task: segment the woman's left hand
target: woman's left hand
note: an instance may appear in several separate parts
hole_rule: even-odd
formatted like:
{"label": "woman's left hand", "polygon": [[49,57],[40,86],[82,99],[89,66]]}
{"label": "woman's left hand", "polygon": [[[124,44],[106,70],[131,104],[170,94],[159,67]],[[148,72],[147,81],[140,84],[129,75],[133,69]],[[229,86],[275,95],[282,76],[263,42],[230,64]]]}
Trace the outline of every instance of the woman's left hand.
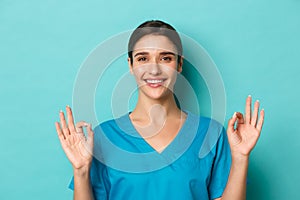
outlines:
{"label": "woman's left hand", "polygon": [[255,101],[254,108],[252,115],[251,114],[251,100],[252,102],[251,96],[248,96],[246,100],[245,116],[239,112],[235,112],[233,116],[229,121],[227,130],[228,140],[230,145],[231,151],[232,156],[239,156],[248,157],[251,151],[254,147],[260,135],[264,119],[264,112],[263,108],[260,112],[259,120],[258,117],[259,105],[259,101]]}

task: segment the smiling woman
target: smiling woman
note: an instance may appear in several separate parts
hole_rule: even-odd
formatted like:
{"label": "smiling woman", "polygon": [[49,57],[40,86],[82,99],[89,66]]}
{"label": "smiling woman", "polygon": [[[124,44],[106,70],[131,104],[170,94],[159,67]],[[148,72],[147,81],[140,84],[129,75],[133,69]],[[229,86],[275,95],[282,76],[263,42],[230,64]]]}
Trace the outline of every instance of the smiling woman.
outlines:
{"label": "smiling woman", "polygon": [[[178,73],[182,72],[183,59],[182,52],[182,47],[179,35],[173,27],[166,23],[158,20],[144,22],[132,33],[128,46],[128,61],[129,69],[136,81],[138,88],[138,100],[135,108],[119,118],[110,120],[102,123],[93,130],[87,122],[78,122],[75,126],[71,108],[67,106],[68,124],[62,111],[60,114],[60,123],[56,122],[56,129],[63,148],[74,169],[74,176],[69,186],[74,192],[74,199],[156,199],[160,200],[167,199],[225,199],[236,200],[245,199],[246,189],[246,179],[249,155],[260,135],[264,117],[264,110],[260,111],[259,118],[259,101],[255,102],[253,113],[251,115],[251,96],[247,97],[246,104],[245,117],[240,113],[235,113],[229,121],[227,133],[221,124],[212,119],[195,115],[189,111],[178,108],[173,93],[173,89]],[[118,147],[134,154],[144,154],[152,152],[158,157],[166,162],[172,161],[168,165],[156,170],[144,172],[128,172],[118,170],[108,166],[105,161],[112,159],[115,155],[105,150],[105,145],[99,137],[102,133]],[[219,136],[215,144],[205,157],[199,158],[198,154],[206,134],[218,134]],[[144,165],[146,169],[149,163],[140,156],[133,163]],[[193,139],[188,148],[182,149],[182,144],[191,135]],[[103,155],[104,161],[92,156],[97,152],[106,152],[110,155]],[[83,127],[87,127],[88,135],[86,138],[83,132]],[[214,127],[208,131],[209,126]]]}
{"label": "smiling woman", "polygon": [[[139,87],[139,97],[143,94],[146,95],[156,95],[156,98],[166,95],[168,95],[164,93],[172,92],[176,79],[177,72],[181,72],[182,68],[182,58],[180,58],[179,64],[176,57],[177,53],[176,47],[173,44],[166,36],[154,35],[148,35],[142,37],[136,44],[134,47],[132,62],[130,57],[128,61],[130,68],[131,73],[135,76],[137,83]],[[156,87],[156,90],[152,89]],[[151,98],[155,98],[154,96]]]}

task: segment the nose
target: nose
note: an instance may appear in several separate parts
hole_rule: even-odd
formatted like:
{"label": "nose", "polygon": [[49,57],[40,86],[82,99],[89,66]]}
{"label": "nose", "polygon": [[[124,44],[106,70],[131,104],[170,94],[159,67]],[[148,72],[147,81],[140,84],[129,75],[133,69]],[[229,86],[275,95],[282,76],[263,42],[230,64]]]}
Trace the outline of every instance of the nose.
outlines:
{"label": "nose", "polygon": [[155,63],[151,63],[149,67],[149,73],[152,75],[157,75],[161,74],[161,67],[156,61]]}

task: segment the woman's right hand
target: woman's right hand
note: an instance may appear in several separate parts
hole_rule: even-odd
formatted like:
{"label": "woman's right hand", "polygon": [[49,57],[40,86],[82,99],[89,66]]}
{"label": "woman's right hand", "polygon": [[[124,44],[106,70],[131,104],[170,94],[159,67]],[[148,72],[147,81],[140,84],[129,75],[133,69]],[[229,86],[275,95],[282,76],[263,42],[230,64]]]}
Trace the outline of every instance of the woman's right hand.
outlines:
{"label": "woman's right hand", "polygon": [[[91,125],[83,121],[78,122],[75,127],[71,108],[67,105],[66,110],[68,121],[68,125],[63,112],[61,110],[59,114],[60,118],[60,123],[58,122],[55,123],[56,129],[60,142],[65,153],[72,165],[75,171],[85,170],[90,168],[92,160],[94,134]],[[87,138],[84,134],[83,127],[87,127]]]}

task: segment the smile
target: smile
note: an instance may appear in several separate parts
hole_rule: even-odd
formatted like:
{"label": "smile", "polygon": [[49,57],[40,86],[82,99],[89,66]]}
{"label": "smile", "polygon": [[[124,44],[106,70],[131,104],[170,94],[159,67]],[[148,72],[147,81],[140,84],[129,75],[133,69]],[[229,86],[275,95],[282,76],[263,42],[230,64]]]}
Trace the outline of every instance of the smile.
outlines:
{"label": "smile", "polygon": [[161,79],[146,79],[145,81],[148,83],[152,84],[156,84],[161,83],[165,80]]}
{"label": "smile", "polygon": [[163,84],[166,79],[146,79],[144,80],[149,87],[154,88],[158,88],[162,86],[163,86]]}

